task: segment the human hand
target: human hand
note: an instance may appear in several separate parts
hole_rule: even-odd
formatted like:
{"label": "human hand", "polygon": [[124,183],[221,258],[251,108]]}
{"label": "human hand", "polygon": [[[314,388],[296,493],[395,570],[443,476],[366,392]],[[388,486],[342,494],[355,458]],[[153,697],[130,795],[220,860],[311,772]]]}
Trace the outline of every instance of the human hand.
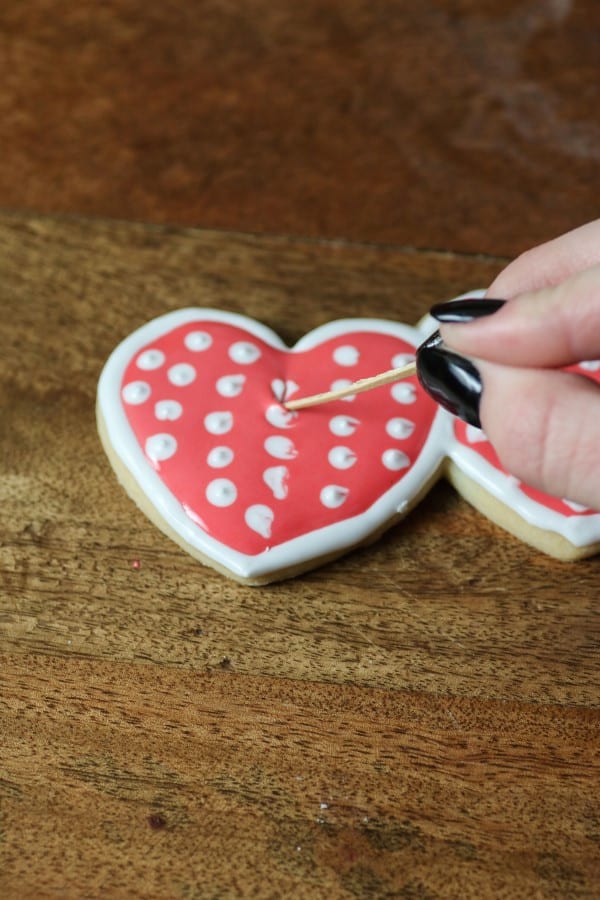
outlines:
{"label": "human hand", "polygon": [[502,465],[519,479],[550,494],[600,509],[600,388],[588,378],[562,371],[563,367],[600,358],[600,219],[523,254],[503,270],[488,289],[487,298],[505,298],[509,303],[489,299],[458,301],[433,307],[432,314],[440,323],[440,336],[419,354],[419,376],[427,390],[443,405],[473,424],[482,426]]}

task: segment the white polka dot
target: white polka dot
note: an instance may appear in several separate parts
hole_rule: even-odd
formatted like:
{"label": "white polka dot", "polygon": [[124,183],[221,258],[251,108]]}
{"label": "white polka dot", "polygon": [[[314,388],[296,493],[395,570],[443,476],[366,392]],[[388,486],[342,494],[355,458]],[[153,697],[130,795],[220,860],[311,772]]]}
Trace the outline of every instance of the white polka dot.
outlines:
{"label": "white polka dot", "polygon": [[264,448],[269,455],[277,459],[288,460],[294,459],[297,455],[297,451],[292,441],[286,437],[278,435],[272,435],[267,438],[264,443]]}
{"label": "white polka dot", "polygon": [[211,449],[207,457],[207,464],[213,468],[223,468],[231,464],[234,458],[234,451],[230,448],[226,446],[219,446]]}
{"label": "white polka dot", "polygon": [[286,498],[288,493],[287,479],[289,478],[289,471],[287,467],[283,466],[275,466],[267,468],[263,473],[263,481],[271,490],[275,499],[281,500]]}
{"label": "white polka dot", "polygon": [[[350,386],[354,382],[350,379],[336,379],[330,386],[330,391],[336,391]],[[348,396],[341,399],[350,402],[354,400],[356,395],[353,394]]]}
{"label": "white polka dot", "polygon": [[332,509],[339,508],[345,501],[349,493],[349,489],[348,488],[336,485],[326,485],[320,493],[320,502],[326,507]]}
{"label": "white polka dot", "polygon": [[224,397],[234,397],[240,395],[244,387],[246,376],[242,374],[234,374],[220,377],[216,383],[216,389],[219,394]]}
{"label": "white polka dot", "polygon": [[209,349],[212,344],[213,340],[209,333],[202,331],[192,331],[187,334],[184,339],[184,343],[187,349],[194,352],[201,352]]}
{"label": "white polka dot", "polygon": [[206,415],[204,421],[204,425],[207,431],[212,434],[219,435],[227,433],[233,428],[233,416],[231,412],[227,411],[215,411]]}
{"label": "white polka dot", "polygon": [[415,361],[415,357],[414,353],[400,353],[395,355],[394,355],[391,361],[391,368],[400,368],[405,366]]}
{"label": "white polka dot", "polygon": [[579,363],[579,367],[585,371],[595,372],[600,370],[600,361],[596,360],[587,360]]}
{"label": "white polka dot", "polygon": [[249,507],[245,512],[245,521],[249,528],[256,532],[263,537],[267,539],[271,537],[272,526],[274,518],[274,513],[268,506],[261,504],[257,504]]}
{"label": "white polka dot", "polygon": [[165,360],[165,354],[160,350],[156,348],[152,348],[144,351],[140,354],[136,361],[137,367],[143,370],[153,370],[162,366]]}
{"label": "white polka dot", "polygon": [[336,446],[329,451],[328,460],[331,466],[337,469],[343,470],[351,468],[357,462],[357,456],[350,448],[343,446]]}
{"label": "white polka dot", "polygon": [[389,436],[395,439],[400,440],[406,439],[412,435],[416,425],[411,421],[406,418],[391,418],[386,424],[386,431]]}
{"label": "white polka dot", "polygon": [[278,404],[272,404],[266,411],[265,416],[266,420],[273,426],[279,428],[289,428],[298,416],[298,412],[285,409],[284,407]]}
{"label": "white polka dot", "polygon": [[252,364],[260,358],[261,354],[259,347],[252,343],[247,341],[240,341],[231,345],[228,352],[231,359],[238,364],[247,365]]}
{"label": "white polka dot", "polygon": [[155,417],[160,421],[169,420],[173,421],[178,419],[182,415],[183,409],[182,405],[178,402],[174,400],[164,400],[156,402],[155,406]]}
{"label": "white polka dot", "polygon": [[172,435],[165,433],[161,433],[150,436],[145,443],[145,453],[152,462],[158,462],[166,460],[173,456],[177,449],[177,441]]}
{"label": "white polka dot", "polygon": [[291,380],[274,379],[271,383],[271,389],[276,400],[281,403],[285,400],[289,399],[299,388],[298,384]]}
{"label": "white polka dot", "polygon": [[416,402],[416,387],[413,383],[407,382],[398,382],[391,387],[391,397],[397,402],[403,404],[410,404]]}
{"label": "white polka dot", "polygon": [[348,367],[356,365],[358,362],[360,357],[360,353],[357,348],[351,345],[344,345],[336,348],[333,353],[333,358],[336,363],[341,366]]}
{"label": "white polka dot", "polygon": [[180,363],[171,367],[168,371],[168,380],[174,385],[180,387],[184,387],[192,383],[196,377],[196,370],[191,364],[185,363]]}
{"label": "white polka dot", "polygon": [[209,503],[215,506],[223,508],[231,505],[237,500],[237,490],[235,485],[231,480],[224,478],[213,479],[207,486],[206,491],[206,497]]}
{"label": "white polka dot", "polygon": [[360,423],[358,419],[349,416],[339,415],[332,418],[329,423],[329,430],[335,435],[339,437],[345,437],[353,434]]}
{"label": "white polka dot", "polygon": [[383,464],[388,470],[395,471],[401,470],[410,466],[410,459],[403,451],[396,449],[387,449],[382,455],[382,460]]}
{"label": "white polka dot", "polygon": [[122,390],[122,396],[124,401],[131,405],[138,405],[143,403],[151,396],[151,388],[146,382],[140,381],[133,381],[124,386]]}

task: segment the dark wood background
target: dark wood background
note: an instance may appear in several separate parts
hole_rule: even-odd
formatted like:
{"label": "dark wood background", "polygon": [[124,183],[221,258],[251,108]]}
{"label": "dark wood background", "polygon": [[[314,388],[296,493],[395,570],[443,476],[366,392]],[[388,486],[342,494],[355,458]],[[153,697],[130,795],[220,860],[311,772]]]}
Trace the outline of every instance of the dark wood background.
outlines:
{"label": "dark wood background", "polygon": [[599,215],[599,5],[591,0],[447,0],[310,0],[296,4],[277,1],[4,0],[0,10],[0,886],[1,897],[175,897],[576,898],[600,896],[599,714],[599,560],[563,565],[528,548],[480,517],[445,484],[438,485],[412,515],[372,547],[290,582],[263,588],[242,587],[199,565],[158,533],[122,493],[100,448],[93,419],[96,381],[108,353],[128,332],[157,314],[185,305],[209,305],[254,315],[292,343],[313,326],[340,316],[370,315],[414,322],[434,302],[488,283],[512,255]]}

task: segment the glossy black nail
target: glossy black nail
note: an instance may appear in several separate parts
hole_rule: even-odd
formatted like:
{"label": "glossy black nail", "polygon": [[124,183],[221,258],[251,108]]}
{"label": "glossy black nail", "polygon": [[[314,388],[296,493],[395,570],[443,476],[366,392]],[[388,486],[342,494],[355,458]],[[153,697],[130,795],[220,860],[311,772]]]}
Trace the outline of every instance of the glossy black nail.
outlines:
{"label": "glossy black nail", "polygon": [[442,406],[471,425],[480,428],[479,408],[482,390],[482,382],[478,370],[470,360],[448,349],[444,344],[439,331],[435,333],[419,347],[416,354],[417,374],[420,382],[426,391]]}
{"label": "glossy black nail", "polygon": [[493,314],[505,304],[506,300],[486,298],[464,298],[466,299],[452,301],[435,305],[430,309],[430,315],[442,323],[464,323]]}

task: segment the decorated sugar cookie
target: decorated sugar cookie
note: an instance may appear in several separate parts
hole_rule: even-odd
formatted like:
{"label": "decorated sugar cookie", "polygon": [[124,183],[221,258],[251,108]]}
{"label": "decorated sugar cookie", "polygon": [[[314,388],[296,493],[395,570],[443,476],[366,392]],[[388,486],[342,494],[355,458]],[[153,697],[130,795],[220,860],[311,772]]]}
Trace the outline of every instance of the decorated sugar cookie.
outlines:
{"label": "decorated sugar cookie", "polygon": [[128,337],[110,357],[101,376],[98,394],[99,432],[110,460],[126,490],[157,525],[198,559],[243,582],[262,583],[296,574],[370,540],[407,513],[440,474],[451,418],[425,393],[415,377],[370,394],[355,395],[308,412],[288,412],[283,400],[348,383],[411,359],[423,336],[409,326],[374,320],[346,320],[330,323],[307,335],[291,350],[271,330],[243,316],[203,309],[183,309],[150,322]]}
{"label": "decorated sugar cookie", "polygon": [[[329,389],[335,390],[382,371],[409,364],[431,327],[425,319],[418,328],[381,320],[354,319],[331,322],[307,335],[289,349],[274,332],[254,320],[227,312],[192,308],[170,313],[142,326],[115,349],[101,374],[98,391],[98,427],[105,450],[126,491],[157,526],[199,560],[244,583],[259,584],[292,576],[335,558],[373,539],[406,515],[443,472],[462,495],[492,519],[527,542],[563,559],[584,556],[600,549],[600,513],[534,491],[502,470],[484,434],[455,419],[430,398],[414,376],[363,394],[359,393],[302,411],[288,410],[285,402]],[[581,373],[600,381],[600,363],[581,365]]]}

